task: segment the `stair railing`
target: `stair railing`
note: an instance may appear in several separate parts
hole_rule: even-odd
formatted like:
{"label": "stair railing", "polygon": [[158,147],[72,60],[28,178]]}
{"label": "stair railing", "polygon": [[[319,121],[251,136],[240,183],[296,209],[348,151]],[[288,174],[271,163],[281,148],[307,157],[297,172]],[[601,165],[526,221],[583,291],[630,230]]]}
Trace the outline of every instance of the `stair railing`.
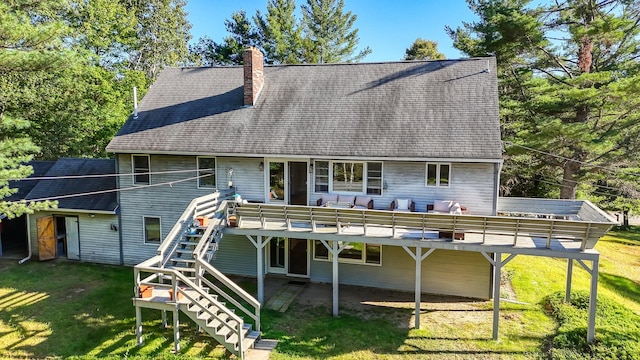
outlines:
{"label": "stair railing", "polygon": [[177,247],[178,242],[183,236],[187,228],[192,222],[196,216],[205,215],[217,209],[220,196],[220,192],[216,191],[214,193],[193,199],[176,222],[159,247],[157,251],[163,260],[162,265],[164,267],[170,258],[172,253]]}
{"label": "stair railing", "polygon": [[[197,270],[196,275],[197,282],[206,286],[217,295],[222,297],[253,320],[256,331],[260,331],[260,315],[261,305],[259,301],[207,262],[197,258],[195,264]],[[253,309],[248,309],[226,291],[220,288],[206,277],[207,274],[213,277],[232,292],[237,295]]]}

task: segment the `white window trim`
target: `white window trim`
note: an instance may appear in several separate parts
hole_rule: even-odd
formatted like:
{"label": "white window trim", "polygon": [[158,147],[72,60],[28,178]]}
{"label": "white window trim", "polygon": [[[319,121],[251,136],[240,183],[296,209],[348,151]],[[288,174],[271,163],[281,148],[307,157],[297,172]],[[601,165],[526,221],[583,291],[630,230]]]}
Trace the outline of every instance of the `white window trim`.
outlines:
{"label": "white window trim", "polygon": [[[148,154],[131,154],[132,184],[132,185],[136,186],[140,186],[151,185],[151,168],[150,155]],[[148,176],[149,181],[146,183],[137,183],[136,180],[136,173],[135,162],[134,157],[146,157],[148,166],[147,170]]]}
{"label": "white window trim", "polygon": [[[213,156],[197,156],[196,159],[196,167],[198,179],[197,180],[197,188],[200,189],[217,189],[218,187],[218,181],[217,177],[218,173],[217,168],[217,157]],[[214,169],[213,169],[215,181],[215,186],[212,187],[208,186],[201,186],[200,179],[201,181],[200,174],[200,161],[201,157],[203,159],[214,159]]]}
{"label": "white window trim", "polygon": [[[323,194],[327,193],[334,194],[355,195],[382,196],[384,195],[384,162],[380,161],[340,160],[331,160],[317,159],[313,161],[314,170],[312,174],[313,176],[313,194]],[[354,191],[334,191],[333,186],[333,168],[335,163],[359,163],[363,164],[363,186],[360,192]],[[367,194],[368,182],[368,163],[379,163],[381,166],[381,195],[371,194]],[[315,190],[316,172],[318,167],[317,162],[328,162],[328,192],[319,192]]]}
{"label": "white window trim", "polygon": [[[451,163],[442,163],[428,162],[425,166],[425,187],[450,187],[451,182],[451,178],[452,168]],[[440,185],[440,176],[441,166],[443,165],[447,165],[449,170],[449,174],[448,178],[449,180],[448,184],[444,185]],[[437,184],[433,185],[428,184],[429,176],[429,165],[436,165],[436,183]]]}
{"label": "white window trim", "polygon": [[[162,221],[160,216],[143,215],[142,218],[142,236],[144,244],[147,245],[159,246],[163,242],[162,225]],[[145,219],[148,218],[155,218],[159,220],[160,238],[159,242],[158,243],[152,242],[148,242],[146,237],[145,226]]]}
{"label": "white window trim", "polygon": [[[382,244],[363,243],[363,253],[362,260],[359,260],[343,258],[338,257],[338,263],[344,263],[360,265],[375,266],[382,266],[382,256],[383,248]],[[366,249],[367,245],[380,245],[380,264],[370,263],[366,262]],[[315,242],[320,240],[312,240],[312,244],[313,252],[312,259],[313,261],[328,262],[332,262],[333,258],[331,253],[328,249],[328,259],[320,258],[316,258],[316,251]],[[320,245],[324,246],[323,244]]]}

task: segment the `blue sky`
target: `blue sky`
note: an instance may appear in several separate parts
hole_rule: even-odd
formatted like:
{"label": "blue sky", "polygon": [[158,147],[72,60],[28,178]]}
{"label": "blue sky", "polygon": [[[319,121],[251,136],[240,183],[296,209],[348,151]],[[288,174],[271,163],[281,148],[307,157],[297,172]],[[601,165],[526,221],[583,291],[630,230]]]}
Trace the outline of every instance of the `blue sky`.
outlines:
{"label": "blue sky", "polygon": [[[345,10],[359,16],[354,26],[359,29],[360,47],[368,46],[374,51],[363,60],[369,62],[401,60],[407,48],[419,37],[437,41],[439,50],[449,58],[464,57],[459,51],[453,48],[451,40],[443,29],[448,25],[454,28],[462,25],[463,21],[476,21],[475,17],[468,8],[465,0],[345,0]],[[230,18],[233,11],[244,9],[249,16],[253,16],[258,8],[265,13],[267,0],[246,0],[240,1],[218,0],[189,0],[186,8],[189,14],[188,18],[192,25],[191,33],[194,41],[206,34],[215,41],[221,41],[227,34],[224,25],[224,20]],[[296,0],[299,9],[300,4],[305,3],[305,0]]]}

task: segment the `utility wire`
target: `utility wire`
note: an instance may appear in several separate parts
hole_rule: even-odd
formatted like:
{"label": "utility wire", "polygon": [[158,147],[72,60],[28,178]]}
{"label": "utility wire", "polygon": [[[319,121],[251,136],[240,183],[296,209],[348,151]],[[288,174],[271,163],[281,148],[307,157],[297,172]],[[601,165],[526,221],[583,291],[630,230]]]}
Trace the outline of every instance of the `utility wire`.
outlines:
{"label": "utility wire", "polygon": [[104,177],[136,176],[143,175],[155,175],[170,174],[190,172],[199,171],[213,171],[213,168],[207,168],[203,169],[176,170],[168,171],[146,172],[122,173],[101,174],[81,175],[70,175],[54,176],[34,177],[30,177],[19,179],[13,179],[9,181],[41,180],[47,180],[70,179],[99,178]]}
{"label": "utility wire", "polygon": [[215,174],[206,174],[193,177],[165,182],[161,183],[127,187],[89,192],[64,195],[41,198],[33,199],[29,199],[14,201],[3,202],[7,204],[12,204],[26,202],[31,202],[50,201],[83,196],[104,194],[123,191],[136,190],[168,185],[171,187],[174,184],[180,183],[210,176],[212,176]]}

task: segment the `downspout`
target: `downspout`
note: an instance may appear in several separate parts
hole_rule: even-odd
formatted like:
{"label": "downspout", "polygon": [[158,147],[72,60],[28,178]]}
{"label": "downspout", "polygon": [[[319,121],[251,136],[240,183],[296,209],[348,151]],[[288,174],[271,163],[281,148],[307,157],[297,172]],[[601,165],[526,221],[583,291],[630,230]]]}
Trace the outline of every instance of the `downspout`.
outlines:
{"label": "downspout", "polygon": [[28,251],[28,256],[18,261],[18,264],[22,264],[27,261],[32,257],[31,234],[30,229],[30,219],[29,214],[26,214],[27,239]]}

